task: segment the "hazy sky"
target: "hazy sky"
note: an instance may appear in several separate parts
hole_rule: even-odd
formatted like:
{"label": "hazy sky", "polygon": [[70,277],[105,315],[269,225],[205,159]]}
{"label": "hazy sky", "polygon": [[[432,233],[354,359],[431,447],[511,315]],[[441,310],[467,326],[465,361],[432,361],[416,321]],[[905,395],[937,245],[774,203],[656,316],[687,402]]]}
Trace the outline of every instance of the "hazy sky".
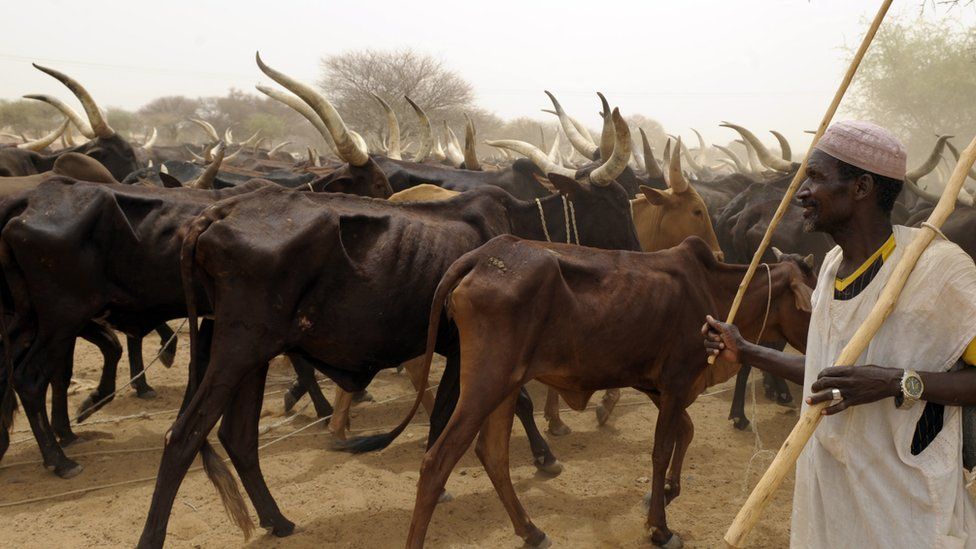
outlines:
{"label": "hazy sky", "polygon": [[[224,95],[231,86],[252,92],[254,83],[270,83],[253,63],[256,49],[271,66],[312,83],[318,78],[320,56],[361,48],[392,49],[406,47],[434,55],[473,84],[479,105],[507,119],[522,116],[547,119],[539,110],[550,106],[542,90],[553,90],[568,111],[592,127],[599,127],[597,89],[625,114],[640,113],[660,120],[668,131],[692,137],[689,127],[699,128],[709,141],[728,141],[735,134],[716,125],[726,119],[757,130],[784,129],[796,148],[808,143],[801,130],[816,127],[846,68],[845,44],[856,47],[881,1],[823,0],[702,0],[623,2],[618,0],[538,2],[502,0],[487,2],[348,2],[279,0],[275,2],[113,2],[88,0],[36,2],[26,9],[7,10],[0,38],[0,98],[13,99],[27,93],[53,93],[67,100],[71,95],[59,83],[30,67],[31,60],[57,68],[79,79],[102,105],[134,109],[160,95]],[[920,0],[896,1],[889,15],[919,16]],[[949,13],[956,22],[974,23],[972,8],[957,8]],[[929,3],[922,16],[931,19],[944,17],[947,9]]]}

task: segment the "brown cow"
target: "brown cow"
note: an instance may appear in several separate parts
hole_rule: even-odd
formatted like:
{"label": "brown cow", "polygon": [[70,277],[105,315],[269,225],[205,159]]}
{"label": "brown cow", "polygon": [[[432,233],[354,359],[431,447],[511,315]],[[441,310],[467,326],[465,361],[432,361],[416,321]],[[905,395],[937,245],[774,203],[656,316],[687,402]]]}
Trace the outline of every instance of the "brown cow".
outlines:
{"label": "brown cow", "polygon": [[[532,523],[515,494],[509,475],[508,449],[515,399],[520,387],[533,378],[554,387],[574,409],[583,409],[595,390],[630,386],[647,394],[659,409],[652,454],[653,478],[647,523],[654,543],[674,548],[681,542],[666,526],[665,505],[679,495],[681,466],[694,429],[686,409],[706,387],[730,378],[736,365],[708,366],[699,331],[706,315],[725,317],[746,267],[719,263],[706,243],[694,237],[674,248],[654,253],[608,251],[522,240],[502,235],[457,260],[442,278],[433,300],[424,369],[429,369],[445,304],[459,331],[461,349],[460,398],[447,426],[424,457],[407,547],[421,548],[437,500],[453,467],[480,430],[476,451],[511,518],[517,534],[534,547],[547,541],[544,533]],[[814,275],[801,261],[769,265],[768,277],[761,272],[750,284],[737,318],[747,338],[769,341],[786,340],[799,349],[804,349]]]}

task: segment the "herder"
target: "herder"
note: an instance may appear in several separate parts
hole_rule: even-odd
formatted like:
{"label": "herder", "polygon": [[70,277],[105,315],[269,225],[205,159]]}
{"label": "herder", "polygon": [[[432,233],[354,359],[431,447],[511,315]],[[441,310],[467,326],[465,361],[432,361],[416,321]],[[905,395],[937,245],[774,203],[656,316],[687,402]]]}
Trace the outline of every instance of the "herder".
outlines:
{"label": "herder", "polygon": [[806,178],[797,194],[808,231],[827,232],[838,245],[825,256],[814,295],[806,357],[789,355],[743,341],[736,327],[708,317],[703,330],[707,350],[725,361],[746,363],[804,385],[805,405],[830,401],[826,415],[797,462],[790,545],[799,548],[854,547],[976,547],[976,510],[964,486],[962,455],[962,405],[976,405],[976,367],[976,316],[976,267],[970,257],[956,245],[939,238],[924,252],[907,282],[898,303],[855,366],[831,366],[877,300],[899,257],[919,230],[891,224],[890,213],[906,174],[906,153],[903,144],[889,131],[867,122],[845,121],[829,127],[810,158]]}

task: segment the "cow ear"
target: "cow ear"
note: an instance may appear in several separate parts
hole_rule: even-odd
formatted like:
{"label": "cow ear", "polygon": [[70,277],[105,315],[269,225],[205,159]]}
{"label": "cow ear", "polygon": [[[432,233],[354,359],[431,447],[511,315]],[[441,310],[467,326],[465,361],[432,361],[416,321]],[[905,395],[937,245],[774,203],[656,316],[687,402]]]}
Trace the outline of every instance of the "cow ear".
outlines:
{"label": "cow ear", "polygon": [[812,270],[814,267],[815,262],[814,255],[812,254],[808,254],[807,256],[803,258],[803,262]]}
{"label": "cow ear", "polygon": [[581,184],[574,179],[554,173],[548,173],[547,178],[559,192],[566,195],[571,198],[575,196],[575,194],[583,190]]}
{"label": "cow ear", "polygon": [[809,313],[812,312],[812,302],[811,304],[812,289],[803,282],[797,274],[791,275],[790,286],[793,293],[794,294],[795,304],[798,310]]}
{"label": "cow ear", "polygon": [[164,187],[169,188],[177,188],[182,187],[182,183],[177,179],[167,173],[159,172],[159,177],[162,182]]}
{"label": "cow ear", "polygon": [[659,206],[663,206],[668,200],[668,195],[661,191],[647,186],[641,185],[639,188],[649,203]]}

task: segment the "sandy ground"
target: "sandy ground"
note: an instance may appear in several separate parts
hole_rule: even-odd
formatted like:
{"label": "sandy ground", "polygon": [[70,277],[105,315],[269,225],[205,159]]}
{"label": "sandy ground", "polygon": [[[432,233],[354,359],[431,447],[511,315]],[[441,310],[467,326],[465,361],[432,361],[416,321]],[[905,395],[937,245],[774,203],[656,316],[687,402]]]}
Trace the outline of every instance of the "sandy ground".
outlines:
{"label": "sandy ground", "polygon": [[[261,451],[262,468],[281,509],[302,531],[282,540],[260,533],[247,542],[225,515],[215,491],[202,472],[191,472],[183,483],[169,522],[168,547],[402,547],[409,524],[427,428],[422,410],[410,428],[389,448],[377,454],[353,456],[328,450],[331,437],[321,424]],[[573,434],[548,439],[566,470],[555,479],[536,476],[524,432],[517,424],[513,432],[511,460],[514,486],[533,521],[549,535],[556,547],[648,547],[640,501],[649,488],[651,443],[656,410],[644,395],[627,389],[607,427],[597,427],[593,411],[562,413]],[[156,363],[147,376],[159,395],[154,401],[140,400],[126,387],[114,401],[75,430],[84,439],[66,451],[86,468],[82,474],[70,480],[59,479],[41,466],[37,449],[22,415],[16,416],[12,447],[0,465],[0,505],[156,475],[163,434],[173,421],[185,384],[187,356],[186,334],[182,334],[176,365],[168,371]],[[713,387],[690,408],[696,432],[685,462],[681,496],[668,507],[669,526],[691,547],[714,547],[771,458],[769,452],[756,455],[756,434],[734,430],[726,419],[731,398],[731,384]],[[154,483],[142,482],[0,509],[0,547],[133,547],[138,540],[149,506]],[[469,450],[447,483],[455,499],[437,508],[427,537],[427,547],[518,547],[522,545],[477,458]],[[409,408],[413,393],[407,376],[382,372],[370,388],[377,402],[357,406],[351,419],[354,431],[383,429],[396,423]],[[791,474],[749,540],[753,547],[785,547],[788,543],[789,508],[793,485]],[[746,408],[759,430],[763,448],[776,450],[796,420],[796,412],[767,402],[758,394],[756,409]],[[102,359],[96,349],[80,341],[76,353],[76,392],[70,396],[73,410],[97,379]],[[281,393],[289,379],[287,369],[271,370],[262,426],[282,421]],[[315,420],[307,398],[298,404],[299,416],[262,436],[264,443]],[[536,383],[531,388],[540,423],[545,389]],[[146,362],[156,354],[156,344],[146,340]],[[119,382],[129,377],[124,357]],[[331,401],[333,386],[322,382]],[[152,414],[141,418],[117,419],[136,414]]]}

